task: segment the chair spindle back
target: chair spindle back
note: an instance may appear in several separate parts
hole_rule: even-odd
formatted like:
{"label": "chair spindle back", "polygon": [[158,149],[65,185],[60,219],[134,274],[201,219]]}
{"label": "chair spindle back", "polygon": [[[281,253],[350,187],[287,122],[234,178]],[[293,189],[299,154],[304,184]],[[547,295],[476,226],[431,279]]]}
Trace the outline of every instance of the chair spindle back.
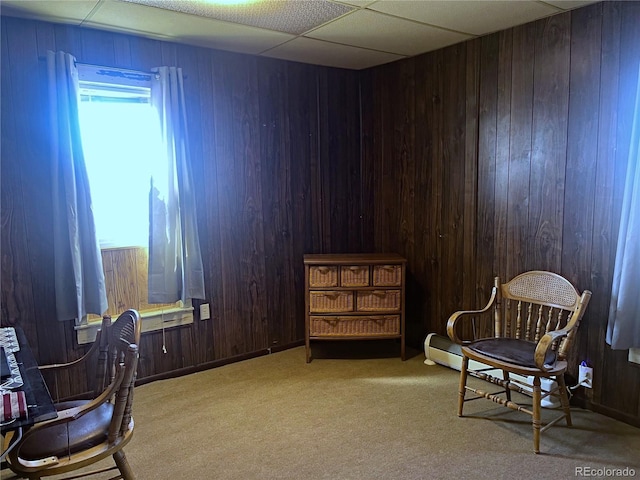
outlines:
{"label": "chair spindle back", "polygon": [[553,346],[560,360],[564,359],[570,346],[575,330],[586,308],[586,303],[580,294],[570,282],[558,274],[545,271],[530,271],[517,276],[507,283],[501,284],[498,276],[493,280],[498,293],[494,308],[494,337],[509,337],[538,342],[547,332],[563,329],[570,330],[567,336]]}

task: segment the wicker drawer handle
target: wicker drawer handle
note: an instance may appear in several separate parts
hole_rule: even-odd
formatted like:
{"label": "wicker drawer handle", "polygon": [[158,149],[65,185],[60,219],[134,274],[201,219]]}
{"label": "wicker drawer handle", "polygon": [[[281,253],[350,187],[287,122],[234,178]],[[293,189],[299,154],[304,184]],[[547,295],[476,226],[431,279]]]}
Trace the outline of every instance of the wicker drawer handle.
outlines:
{"label": "wicker drawer handle", "polygon": [[333,327],[334,327],[339,323],[340,319],[341,318],[336,318],[334,319],[323,319],[323,321],[329,324]]}
{"label": "wicker drawer handle", "polygon": [[333,300],[337,299],[341,294],[340,292],[333,292],[329,293],[325,293],[323,294],[324,296]]}
{"label": "wicker drawer handle", "polygon": [[350,266],[349,269],[350,270],[353,272],[358,272],[363,270],[367,267],[359,266]]}
{"label": "wicker drawer handle", "polygon": [[397,267],[398,266],[390,265],[383,265],[385,266],[381,266],[381,269],[389,271],[394,271]]}
{"label": "wicker drawer handle", "polygon": [[320,273],[325,274],[329,272],[330,270],[330,268],[325,266],[320,266],[316,268]]}
{"label": "wicker drawer handle", "polygon": [[376,291],[372,291],[372,294],[378,297],[383,298],[387,296],[387,292],[383,290],[374,290]]}

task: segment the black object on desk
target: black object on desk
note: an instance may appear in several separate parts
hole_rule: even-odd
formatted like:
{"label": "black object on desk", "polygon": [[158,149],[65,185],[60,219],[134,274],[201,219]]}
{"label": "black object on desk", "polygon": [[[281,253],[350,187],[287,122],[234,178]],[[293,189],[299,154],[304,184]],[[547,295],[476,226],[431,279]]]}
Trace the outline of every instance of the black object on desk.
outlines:
{"label": "black object on desk", "polygon": [[0,368],[1,375],[1,380],[3,381],[11,376],[11,370],[10,370],[4,347],[0,347],[1,352],[0,353],[1,370]]}
{"label": "black object on desk", "polygon": [[19,389],[24,391],[28,408],[28,414],[27,418],[18,419],[1,427],[2,434],[8,431],[15,430],[22,427],[29,427],[35,423],[51,419],[57,417],[57,412],[45,382],[22,329],[18,327],[15,327],[16,334],[20,348],[14,355],[18,363],[23,382],[23,386]]}

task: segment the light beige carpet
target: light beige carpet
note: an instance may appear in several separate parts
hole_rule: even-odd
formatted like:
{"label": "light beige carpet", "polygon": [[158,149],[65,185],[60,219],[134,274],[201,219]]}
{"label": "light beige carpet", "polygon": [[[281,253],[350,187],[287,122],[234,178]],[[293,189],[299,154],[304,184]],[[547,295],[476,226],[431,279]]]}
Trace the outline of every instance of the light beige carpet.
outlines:
{"label": "light beige carpet", "polygon": [[[458,372],[441,366],[425,366],[421,352],[404,362],[396,357],[363,358],[314,349],[315,359],[307,365],[302,347],[174,379],[164,380],[137,387],[134,407],[135,435],[125,451],[140,480],[167,479],[203,479],[232,480],[275,479],[382,480],[439,479],[576,478],[576,468],[595,470],[633,468],[640,478],[640,430],[587,410],[573,409],[574,427],[555,426],[543,434],[540,455],[533,454],[529,417],[481,399],[467,404],[464,411],[473,417],[457,418],[456,413]],[[3,470],[3,478],[12,478],[8,470]],[[478,414],[489,415],[491,419],[476,418]]]}

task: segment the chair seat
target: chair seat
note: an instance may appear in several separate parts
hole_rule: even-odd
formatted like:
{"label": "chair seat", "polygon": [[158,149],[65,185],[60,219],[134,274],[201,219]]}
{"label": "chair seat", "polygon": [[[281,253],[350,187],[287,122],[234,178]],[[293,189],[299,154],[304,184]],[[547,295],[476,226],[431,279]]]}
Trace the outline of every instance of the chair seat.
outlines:
{"label": "chair seat", "polygon": [[[21,457],[28,460],[33,460],[51,456],[61,457],[98,445],[106,440],[108,428],[113,414],[113,405],[109,403],[103,403],[98,408],[67,424],[56,425],[43,429],[26,439],[21,449]],[[56,404],[56,409],[60,411],[80,406],[89,401],[73,401]]]}
{"label": "chair seat", "polygon": [[[472,342],[466,346],[473,351],[494,359],[524,367],[531,368],[537,368],[534,358],[537,344],[530,341],[512,338],[489,338]],[[555,352],[548,351],[544,361],[546,365],[554,365],[556,358]]]}

